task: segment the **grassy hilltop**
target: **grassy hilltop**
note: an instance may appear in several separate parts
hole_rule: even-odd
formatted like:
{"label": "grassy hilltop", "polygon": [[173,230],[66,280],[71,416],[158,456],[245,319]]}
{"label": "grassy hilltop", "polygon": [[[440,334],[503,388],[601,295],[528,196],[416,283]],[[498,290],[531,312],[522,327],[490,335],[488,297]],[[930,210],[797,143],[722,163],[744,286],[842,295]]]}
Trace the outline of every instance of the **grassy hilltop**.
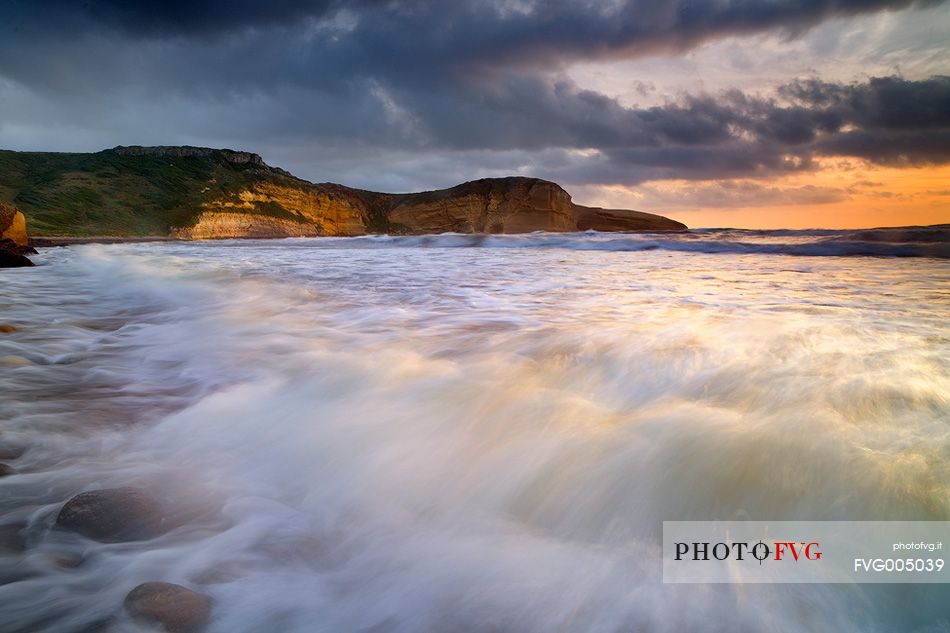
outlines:
{"label": "grassy hilltop", "polygon": [[[267,166],[256,155],[226,150],[206,150],[198,148],[168,148],[167,154],[134,154],[134,148],[118,148],[94,153],[44,153],[0,151],[0,199],[15,205],[27,214],[31,233],[39,235],[76,236],[130,236],[167,235],[171,228],[192,226],[203,209],[223,200],[237,200],[241,192],[255,189],[261,183],[290,188],[306,188],[312,185],[278,169]],[[294,220],[301,216],[274,200],[251,200],[243,212]]]}

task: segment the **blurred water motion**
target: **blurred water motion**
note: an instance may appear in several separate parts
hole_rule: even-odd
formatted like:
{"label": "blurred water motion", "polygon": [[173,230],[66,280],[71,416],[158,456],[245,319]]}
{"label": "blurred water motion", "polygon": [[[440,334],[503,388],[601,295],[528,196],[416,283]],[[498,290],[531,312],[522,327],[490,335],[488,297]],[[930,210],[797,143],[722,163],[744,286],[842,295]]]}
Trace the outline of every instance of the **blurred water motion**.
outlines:
{"label": "blurred water motion", "polygon": [[[122,599],[138,583],[160,579],[197,588],[215,600],[209,632],[303,631],[948,631],[950,604],[940,586],[674,586],[661,583],[658,548],[662,520],[866,520],[950,518],[950,266],[945,238],[809,232],[696,232],[677,236],[598,235],[458,236],[84,246],[42,251],[36,269],[4,274],[1,319],[19,330],[0,336],[0,356],[28,360],[0,366],[0,448],[17,473],[0,481],[0,631],[139,630],[121,615]],[[178,528],[150,541],[101,544],[49,529],[63,501],[82,490],[131,485],[150,490],[178,515]]]}

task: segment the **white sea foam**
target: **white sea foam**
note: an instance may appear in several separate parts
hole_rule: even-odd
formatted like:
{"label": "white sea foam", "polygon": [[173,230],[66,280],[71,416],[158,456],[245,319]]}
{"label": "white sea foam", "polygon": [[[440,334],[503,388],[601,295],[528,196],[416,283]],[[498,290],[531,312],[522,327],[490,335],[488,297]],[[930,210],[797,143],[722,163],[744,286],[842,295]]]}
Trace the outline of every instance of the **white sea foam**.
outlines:
{"label": "white sea foam", "polygon": [[[177,582],[207,593],[215,602],[209,633],[272,631],[949,631],[950,609],[940,586],[663,586],[658,551],[662,520],[759,519],[949,519],[950,515],[950,263],[937,258],[787,257],[774,245],[849,241],[834,235],[745,234],[731,242],[755,245],[738,251],[718,234],[687,237],[551,235],[112,245],[48,249],[36,258],[41,267],[3,273],[0,321],[17,324],[19,331],[0,336],[0,356],[22,357],[30,363],[0,366],[0,451],[15,454],[16,475],[0,478],[0,526],[13,526],[23,546],[0,551],[0,632],[136,631],[120,608],[127,590],[149,579]],[[177,513],[179,528],[152,541],[103,545],[49,529],[64,500],[83,490],[123,485],[147,487]],[[601,248],[649,241],[705,245],[697,248]]]}

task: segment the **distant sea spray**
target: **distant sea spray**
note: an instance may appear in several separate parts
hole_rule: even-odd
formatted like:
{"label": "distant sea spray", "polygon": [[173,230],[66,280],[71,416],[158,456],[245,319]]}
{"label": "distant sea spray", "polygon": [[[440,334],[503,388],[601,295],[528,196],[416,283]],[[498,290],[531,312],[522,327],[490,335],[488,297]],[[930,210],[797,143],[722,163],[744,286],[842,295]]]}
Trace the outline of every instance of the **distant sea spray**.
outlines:
{"label": "distant sea spray", "polygon": [[418,248],[560,248],[577,250],[632,251],[659,250],[716,254],[769,254],[820,257],[867,256],[878,257],[930,257],[944,259],[950,258],[950,227],[921,227],[902,229],[830,230],[770,230],[702,229],[679,233],[613,233],[591,232],[563,234],[542,232],[517,235],[478,235],[450,233],[424,236],[367,236],[355,238],[330,238],[316,241],[300,240],[308,248],[390,248],[395,247]]}

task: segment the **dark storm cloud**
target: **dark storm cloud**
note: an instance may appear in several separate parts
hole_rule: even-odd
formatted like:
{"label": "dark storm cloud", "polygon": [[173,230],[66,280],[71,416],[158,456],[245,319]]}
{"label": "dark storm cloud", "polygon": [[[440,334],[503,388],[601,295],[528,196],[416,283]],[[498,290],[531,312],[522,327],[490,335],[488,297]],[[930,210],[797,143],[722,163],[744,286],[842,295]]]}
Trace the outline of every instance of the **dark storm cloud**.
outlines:
{"label": "dark storm cloud", "polygon": [[[698,177],[711,172],[740,173],[744,171],[793,170],[807,169],[813,156],[842,154],[882,162],[937,163],[950,161],[950,145],[944,141],[950,130],[950,77],[936,77],[920,81],[875,77],[866,83],[849,85],[811,81],[791,83],[779,89],[780,100],[750,96],[734,91],[718,96],[686,97],[677,102],[649,108],[624,107],[615,100],[568,83],[514,75],[491,93],[453,93],[435,108],[431,99],[406,94],[399,97],[410,110],[421,114],[429,140],[457,149],[537,149],[560,147],[579,149],[596,148],[619,164],[645,166]],[[451,112],[454,116],[440,117],[439,112]]]}
{"label": "dark storm cloud", "polygon": [[8,24],[15,28],[31,24],[31,20],[60,16],[71,22],[74,29],[93,30],[104,28],[114,28],[136,35],[164,37],[181,35],[200,36],[252,27],[258,28],[287,23],[306,18],[319,18],[348,4],[340,0],[215,0],[209,1],[169,0],[8,0]]}
{"label": "dark storm cloud", "polygon": [[632,183],[657,178],[707,179],[807,170],[819,155],[849,155],[885,164],[950,162],[950,78],[911,81],[889,76],[854,85],[803,80],[783,86],[773,98],[739,93],[686,96],[656,107],[629,107],[604,94],[578,87],[560,71],[577,60],[685,49],[703,41],[729,35],[781,31],[790,36],[830,18],[942,3],[907,0],[707,0],[434,2],[430,0],[244,0],[147,2],[140,0],[14,0],[0,4],[0,131],[48,124],[79,129],[124,143],[230,144],[257,150],[268,147],[307,147],[325,156],[345,150],[354,159],[396,152],[410,165],[411,157],[455,153],[478,158],[472,172],[530,168],[539,174],[577,183]]}
{"label": "dark storm cloud", "polygon": [[554,63],[623,51],[627,54],[642,54],[655,49],[685,49],[709,38],[779,29],[792,35],[830,18],[873,12],[943,4],[943,0],[721,0],[461,0],[450,2],[430,0],[7,0],[1,13],[8,28],[39,27],[73,34],[113,30],[133,36],[200,39],[274,27],[291,27],[340,19],[347,27],[322,44],[325,52],[333,47],[377,68],[407,63],[439,64],[445,62],[479,65]]}
{"label": "dark storm cloud", "polygon": [[795,82],[782,87],[780,91],[781,95],[799,102],[810,108],[818,108],[825,112],[845,117],[851,122],[864,128],[922,129],[947,127],[950,122],[950,81],[945,77],[938,77],[925,81],[910,81],[897,77],[871,78],[868,83],[857,85],[842,85],[813,80]]}
{"label": "dark storm cloud", "polygon": [[[667,177],[728,177],[810,169],[816,156],[848,156],[888,165],[908,165],[941,164],[950,162],[950,77],[940,76],[920,81],[910,81],[895,77],[873,78],[863,84],[838,84],[815,81],[797,82],[781,87],[778,92],[790,100],[784,102],[732,93],[718,99],[692,100],[686,119],[721,121],[720,133],[728,135],[717,142],[691,147],[684,143],[669,146],[658,152],[642,148],[626,149],[612,155],[617,162],[659,170]],[[679,114],[684,112],[682,106],[672,105],[663,109]]]}

